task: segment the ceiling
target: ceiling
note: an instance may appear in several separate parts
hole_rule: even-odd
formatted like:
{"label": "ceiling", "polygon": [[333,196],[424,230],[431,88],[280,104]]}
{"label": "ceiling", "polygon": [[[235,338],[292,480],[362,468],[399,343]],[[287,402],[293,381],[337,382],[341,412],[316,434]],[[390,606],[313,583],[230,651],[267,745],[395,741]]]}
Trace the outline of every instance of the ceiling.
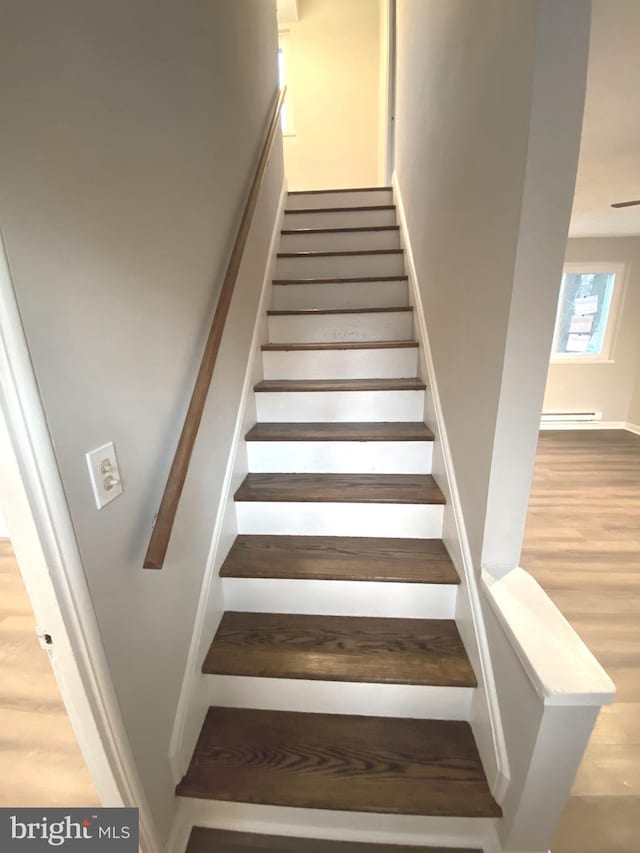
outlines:
{"label": "ceiling", "polygon": [[640,206],[618,209],[609,207],[612,202],[640,199],[640,0],[594,0],[591,40],[583,131],[575,195],[569,236],[607,236],[640,235]]}

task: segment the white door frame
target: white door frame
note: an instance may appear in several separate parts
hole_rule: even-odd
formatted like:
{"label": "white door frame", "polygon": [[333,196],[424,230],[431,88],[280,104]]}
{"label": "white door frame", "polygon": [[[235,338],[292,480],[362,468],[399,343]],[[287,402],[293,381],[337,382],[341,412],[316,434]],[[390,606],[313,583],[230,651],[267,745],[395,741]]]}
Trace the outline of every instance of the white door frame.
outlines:
{"label": "white door frame", "polygon": [[383,186],[390,186],[394,167],[395,86],[396,60],[396,0],[379,0],[379,65],[380,69],[379,86],[378,156],[378,183]]}
{"label": "white door frame", "polygon": [[139,807],[140,811],[140,850],[144,853],[159,853],[161,848],[152,816],[140,781],[113,686],[79,550],[24,333],[3,240],[0,236],[0,498],[23,579],[34,611],[39,637],[50,636],[51,642],[47,647],[54,674],[76,737],[102,805]]}

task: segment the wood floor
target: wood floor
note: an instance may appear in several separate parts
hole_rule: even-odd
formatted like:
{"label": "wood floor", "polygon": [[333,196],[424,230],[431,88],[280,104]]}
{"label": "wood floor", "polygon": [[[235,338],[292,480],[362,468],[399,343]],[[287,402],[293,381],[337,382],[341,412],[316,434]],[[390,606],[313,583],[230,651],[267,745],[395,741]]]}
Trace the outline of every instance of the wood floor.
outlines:
{"label": "wood floor", "polygon": [[546,431],[541,433],[521,565],[533,574],[613,678],[618,691],[615,703],[602,711],[581,766],[552,847],[553,853],[638,853],[640,849],[640,437],[624,431]]}
{"label": "wood floor", "polygon": [[41,649],[35,634],[35,621],[9,540],[0,538],[0,807],[69,806],[79,807],[97,805],[99,801],[78,747],[52,672],[46,652]]}

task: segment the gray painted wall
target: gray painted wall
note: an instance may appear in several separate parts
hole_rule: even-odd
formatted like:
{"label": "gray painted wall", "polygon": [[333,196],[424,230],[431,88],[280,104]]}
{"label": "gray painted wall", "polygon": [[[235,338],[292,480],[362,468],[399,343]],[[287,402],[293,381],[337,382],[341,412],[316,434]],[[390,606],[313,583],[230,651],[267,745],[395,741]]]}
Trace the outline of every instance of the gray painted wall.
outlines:
{"label": "gray painted wall", "polygon": [[[114,684],[136,761],[162,837],[168,833],[175,801],[166,754],[231,438],[283,172],[281,145],[277,143],[240,275],[205,418],[165,569],[159,572],[141,570],[143,556],[184,413],[224,269],[277,84],[275,4],[261,0],[217,0],[211,3],[105,2],[98,0],[27,0],[5,7],[0,35],[0,114],[0,219],[24,324]],[[116,442],[125,494],[100,512],[95,510],[83,453],[111,439]]]}
{"label": "gray painted wall", "polygon": [[630,407],[637,371],[640,363],[640,237],[571,238],[567,243],[566,262],[621,262],[625,264],[627,276],[625,297],[619,317],[619,323],[611,355],[612,363],[578,364],[550,364],[544,401],[544,411],[573,410],[600,410],[604,421],[630,421],[637,424],[631,416]]}
{"label": "gray painted wall", "polygon": [[638,366],[635,384],[631,401],[628,412],[627,418],[628,422],[638,428],[640,428],[640,363]]}
{"label": "gray painted wall", "polygon": [[526,158],[534,53],[535,1],[514,2],[499,0],[475,3],[464,0],[399,0],[397,14],[397,70],[395,166],[406,212],[442,404],[474,560],[479,565],[492,452],[516,253]]}
{"label": "gray painted wall", "polygon": [[529,0],[520,3],[492,0],[480,4],[462,0],[398,0],[396,171],[405,207],[445,421],[474,564],[501,571],[517,566],[527,505],[552,331],[577,163],[586,71],[590,6],[582,0]]}

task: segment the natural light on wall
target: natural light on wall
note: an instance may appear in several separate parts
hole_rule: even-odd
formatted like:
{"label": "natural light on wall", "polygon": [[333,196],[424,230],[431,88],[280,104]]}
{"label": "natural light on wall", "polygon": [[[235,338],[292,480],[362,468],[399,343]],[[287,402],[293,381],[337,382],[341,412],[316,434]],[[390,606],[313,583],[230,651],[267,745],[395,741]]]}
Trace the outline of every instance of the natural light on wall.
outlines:
{"label": "natural light on wall", "polygon": [[552,361],[557,363],[566,362],[597,362],[610,361],[615,334],[616,320],[620,309],[624,267],[619,264],[592,264],[586,265],[566,264],[562,279],[552,351]]}
{"label": "natural light on wall", "polygon": [[[288,74],[287,76],[289,46],[288,37],[288,31],[279,31],[279,37],[278,60],[278,68],[279,88],[281,89],[288,84]],[[293,124],[291,105],[291,97],[287,96],[281,109],[281,128],[284,136],[294,136],[295,132]]]}

